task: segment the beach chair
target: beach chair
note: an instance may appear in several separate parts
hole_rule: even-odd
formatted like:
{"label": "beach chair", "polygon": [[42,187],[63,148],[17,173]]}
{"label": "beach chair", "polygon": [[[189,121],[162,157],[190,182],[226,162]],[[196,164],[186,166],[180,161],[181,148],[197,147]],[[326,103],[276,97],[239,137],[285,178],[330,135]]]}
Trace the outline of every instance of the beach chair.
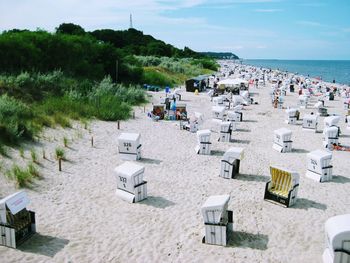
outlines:
{"label": "beach chair", "polygon": [[213,105],[216,106],[223,106],[223,97],[219,96],[217,97],[213,97],[213,98],[212,102],[213,100]]}
{"label": "beach chair", "polygon": [[143,176],[145,168],[144,167],[132,162],[125,162],[114,169],[114,173],[117,180],[117,186],[116,195],[123,200],[131,203],[135,203],[147,198],[147,182],[143,180]]}
{"label": "beach chair", "polygon": [[318,116],[314,114],[308,114],[303,117],[303,121],[302,126],[303,130],[310,131],[312,131],[317,132],[318,120]]}
{"label": "beach chair", "polygon": [[140,139],[141,135],[138,133],[122,133],[118,138],[119,152],[120,158],[124,160],[137,160],[141,159],[141,148]]}
{"label": "beach chair", "polygon": [[157,118],[157,120],[161,120],[164,119],[165,113],[165,105],[163,104],[154,104],[153,106],[152,115],[153,113],[152,118]]}
{"label": "beach chair", "polygon": [[318,182],[323,182],[330,181],[332,178],[332,173],[333,167],[331,164],[332,157],[332,153],[322,150],[316,150],[307,154],[307,169],[306,176]]}
{"label": "beach chair", "polygon": [[338,137],[340,134],[340,129],[339,124],[340,120],[340,116],[336,115],[332,115],[334,116],[329,116],[325,118],[324,119],[324,126],[325,128],[330,127],[337,127],[338,129]]}
{"label": "beach chair", "polygon": [[211,151],[211,144],[210,139],[211,131],[209,130],[200,130],[198,131],[197,132],[197,143],[198,143],[195,149],[195,150],[197,154],[210,155]]}
{"label": "beach chair", "polygon": [[336,144],[337,146],[339,138],[338,136],[339,132],[338,127],[334,126],[330,127],[326,127],[323,132],[323,146],[328,149],[331,150],[333,149],[333,145]]}
{"label": "beach chair", "polygon": [[230,231],[232,232],[233,228],[233,215],[232,211],[228,210],[228,203],[230,199],[230,195],[218,195],[214,196],[210,196],[201,207],[201,213],[203,217],[205,228],[205,235],[202,240],[202,243],[217,245],[226,246]]}
{"label": "beach chair", "polygon": [[313,106],[313,108],[318,109],[323,107],[323,103],[320,101],[316,102]]}
{"label": "beach chair", "polygon": [[220,136],[218,140],[218,141],[223,142],[230,142],[231,140],[232,131],[231,128],[231,122],[226,121],[222,121],[220,124]]}
{"label": "beach chair", "polygon": [[35,213],[26,209],[26,207],[29,203],[29,199],[25,191],[19,191],[0,200],[0,245],[7,246],[7,247],[16,248],[25,241],[29,238],[36,233]]}
{"label": "beach chair", "polygon": [[224,106],[213,106],[212,109],[212,115],[214,119],[224,120],[225,108]]}
{"label": "beach chair", "polygon": [[285,122],[288,124],[296,124],[297,120],[297,110],[293,108],[291,108],[286,110],[286,118]]}
{"label": "beach chair", "polygon": [[243,109],[243,105],[238,105],[234,107],[233,106],[233,111],[237,114],[239,115],[239,120],[236,121],[242,122],[243,120],[243,115],[242,111]]}
{"label": "beach chair", "polygon": [[350,129],[350,115],[347,115],[346,118],[347,127],[346,127],[349,131]]}
{"label": "beach chair", "polygon": [[307,107],[308,101],[308,97],[303,95],[300,95],[298,99],[298,104],[300,108],[306,109]]}
{"label": "beach chair", "polygon": [[284,128],[282,128],[275,130],[274,133],[273,149],[283,153],[288,152],[290,152],[292,149],[292,141],[291,139],[292,133],[293,132],[288,129]]}
{"label": "beach chair", "polygon": [[227,179],[234,178],[238,173],[239,175],[240,161],[243,159],[244,155],[244,149],[242,148],[236,147],[232,147],[226,151],[221,162],[220,177],[227,178]]}
{"label": "beach chair", "polygon": [[187,116],[186,105],[185,103],[177,103],[176,106],[175,114],[176,116],[176,120],[187,120]]}
{"label": "beach chair", "polygon": [[280,168],[270,166],[271,180],[266,183],[264,198],[264,200],[270,201],[275,203],[280,204],[286,207],[290,207],[296,202],[299,184],[299,179],[300,177],[298,173]]}
{"label": "beach chair", "polygon": [[319,107],[318,110],[318,112],[319,116],[326,117],[328,116],[328,110],[327,109],[323,107]]}
{"label": "beach chair", "polygon": [[350,263],[350,214],[343,214],[345,215],[340,215],[332,217],[327,220],[325,224],[326,249],[324,251],[323,256],[323,263]]}

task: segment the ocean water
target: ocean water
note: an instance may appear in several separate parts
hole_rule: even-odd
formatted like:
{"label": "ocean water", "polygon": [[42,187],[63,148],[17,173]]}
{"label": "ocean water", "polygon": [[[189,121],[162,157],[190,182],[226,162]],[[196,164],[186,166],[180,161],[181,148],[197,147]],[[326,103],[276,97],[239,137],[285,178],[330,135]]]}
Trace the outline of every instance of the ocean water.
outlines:
{"label": "ocean water", "polygon": [[350,60],[284,60],[262,59],[246,59],[248,60],[243,60],[243,64],[266,68],[277,69],[284,71],[287,71],[291,73],[297,73],[304,76],[317,77],[322,77],[323,81],[331,82],[334,80],[338,83],[350,85]]}

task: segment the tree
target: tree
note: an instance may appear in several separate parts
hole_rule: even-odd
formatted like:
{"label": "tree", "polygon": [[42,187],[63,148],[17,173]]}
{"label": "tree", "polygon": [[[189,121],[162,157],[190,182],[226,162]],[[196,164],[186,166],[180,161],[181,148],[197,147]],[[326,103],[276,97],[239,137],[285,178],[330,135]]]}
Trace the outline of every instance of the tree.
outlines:
{"label": "tree", "polygon": [[80,26],[72,23],[63,23],[59,25],[60,26],[56,28],[56,33],[59,33],[73,35],[83,35],[85,34],[85,30]]}

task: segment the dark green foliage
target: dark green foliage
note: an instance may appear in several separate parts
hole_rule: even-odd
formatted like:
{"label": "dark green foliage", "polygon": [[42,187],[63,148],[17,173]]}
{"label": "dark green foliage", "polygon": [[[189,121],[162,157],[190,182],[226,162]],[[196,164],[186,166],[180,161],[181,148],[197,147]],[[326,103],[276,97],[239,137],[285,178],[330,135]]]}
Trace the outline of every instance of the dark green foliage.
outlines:
{"label": "dark green foliage", "polygon": [[231,52],[200,52],[200,54],[201,54],[208,57],[216,59],[239,59],[239,57]]}
{"label": "dark green foliage", "polygon": [[57,28],[56,29],[56,33],[60,33],[74,35],[84,35],[85,33],[85,31],[81,26],[73,24],[74,23],[63,23]]}

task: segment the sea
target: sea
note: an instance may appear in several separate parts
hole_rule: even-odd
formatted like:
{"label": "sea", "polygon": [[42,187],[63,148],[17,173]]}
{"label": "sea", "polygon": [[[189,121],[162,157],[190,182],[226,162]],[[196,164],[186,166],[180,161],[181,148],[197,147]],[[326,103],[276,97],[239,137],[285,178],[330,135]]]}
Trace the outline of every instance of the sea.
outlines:
{"label": "sea", "polygon": [[276,69],[305,76],[314,77],[319,77],[323,80],[327,82],[333,82],[334,79],[336,83],[350,85],[350,60],[287,60],[265,59],[245,59],[242,64],[251,65],[257,67],[261,67],[265,68]]}

